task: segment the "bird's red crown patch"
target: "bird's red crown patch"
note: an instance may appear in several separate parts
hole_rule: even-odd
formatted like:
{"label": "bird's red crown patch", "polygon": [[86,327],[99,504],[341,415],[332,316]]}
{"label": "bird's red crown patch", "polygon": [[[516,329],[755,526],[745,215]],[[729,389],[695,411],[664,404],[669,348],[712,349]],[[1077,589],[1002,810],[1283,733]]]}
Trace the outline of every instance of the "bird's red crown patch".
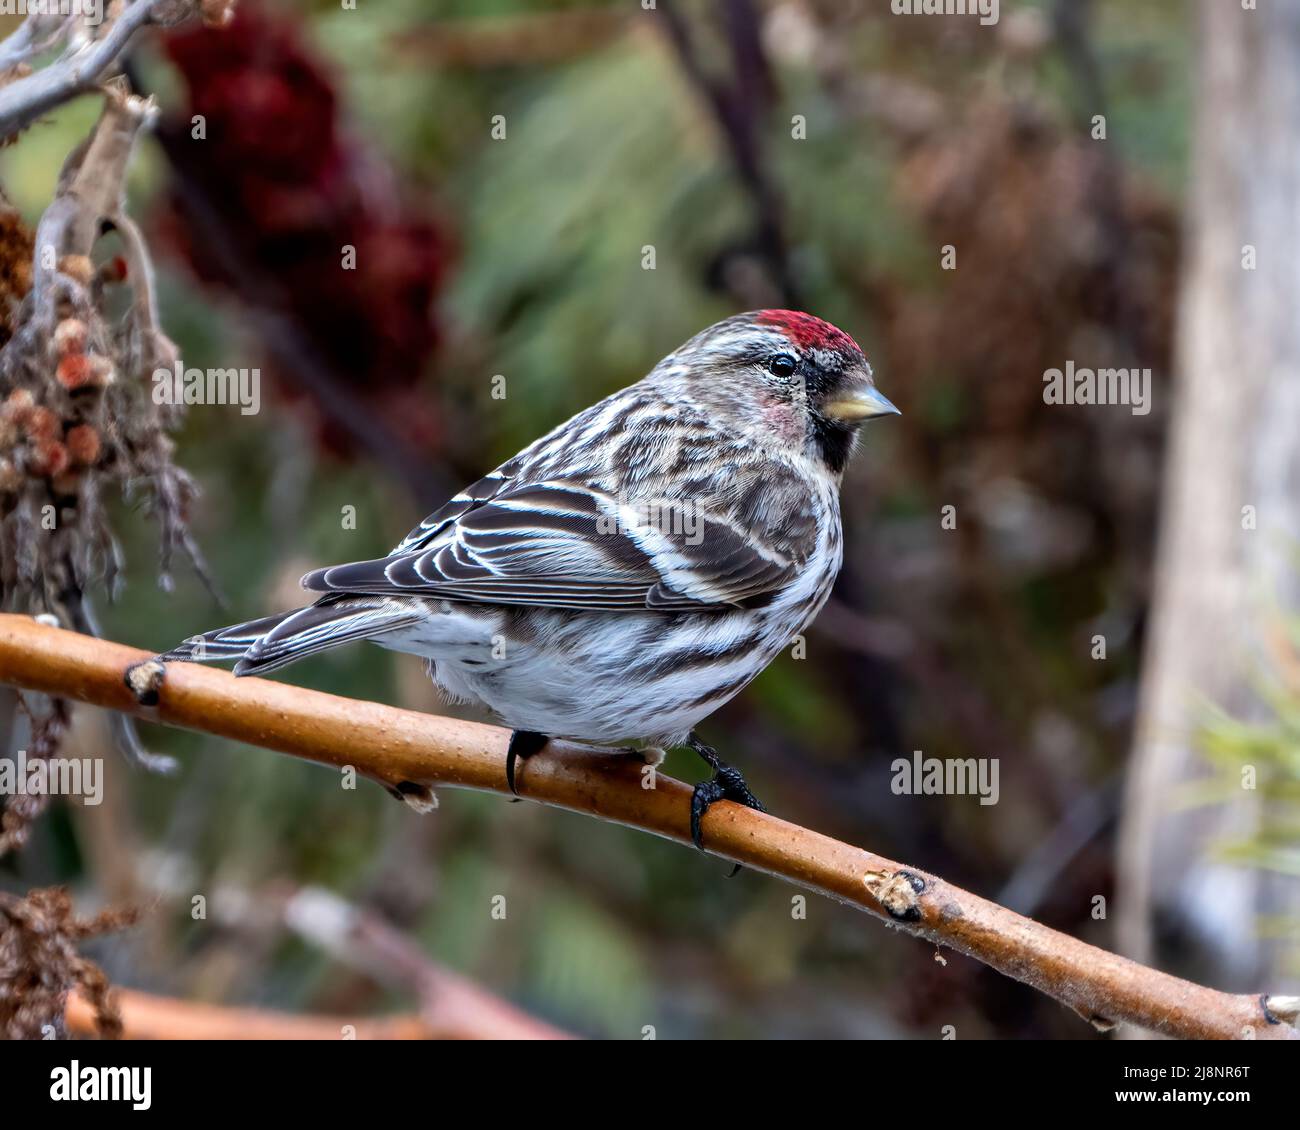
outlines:
{"label": "bird's red crown patch", "polygon": [[759,312],[758,322],[781,328],[798,347],[806,349],[819,349],[835,351],[851,350],[861,352],[860,348],[852,337],[828,322],[806,313],[780,309],[767,309]]}

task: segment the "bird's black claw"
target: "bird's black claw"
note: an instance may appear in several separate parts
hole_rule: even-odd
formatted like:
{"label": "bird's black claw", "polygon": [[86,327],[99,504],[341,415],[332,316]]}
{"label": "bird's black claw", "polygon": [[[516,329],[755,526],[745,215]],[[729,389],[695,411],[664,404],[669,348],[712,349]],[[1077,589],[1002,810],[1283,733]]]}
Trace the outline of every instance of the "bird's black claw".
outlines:
{"label": "bird's black claw", "polygon": [[550,739],[545,735],[537,732],[513,729],[507,751],[506,772],[507,782],[511,792],[517,798],[519,794],[516,785],[516,764],[518,760],[526,760],[544,747]]}
{"label": "bird's black claw", "polygon": [[704,814],[710,806],[724,795],[722,787],[715,779],[696,783],[693,792],[691,802],[690,828],[692,841],[698,849],[703,850],[701,821]]}
{"label": "bird's black claw", "polygon": [[713,777],[696,785],[692,794],[690,827],[692,840],[697,848],[703,851],[702,834],[702,818],[712,804],[721,799],[729,800],[760,812],[766,812],[764,805],[753,795],[740,771],[718,760],[714,765],[715,773]]}

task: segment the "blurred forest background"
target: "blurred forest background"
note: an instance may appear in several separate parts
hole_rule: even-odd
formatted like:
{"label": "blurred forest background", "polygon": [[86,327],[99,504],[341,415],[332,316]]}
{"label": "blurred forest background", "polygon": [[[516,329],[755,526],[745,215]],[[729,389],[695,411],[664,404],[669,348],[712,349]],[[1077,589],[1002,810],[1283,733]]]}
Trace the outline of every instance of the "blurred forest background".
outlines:
{"label": "blurred forest background", "polygon": [[[903,419],[870,430],[844,485],[845,570],[800,659],[786,654],[703,729],[778,815],[915,864],[1067,932],[1226,988],[1282,990],[1300,975],[1296,957],[1296,634],[1277,590],[1270,649],[1231,665],[1237,690],[1202,703],[1175,768],[1149,769],[1141,731],[1143,654],[1157,601],[1163,462],[1180,405],[1178,311],[1195,208],[1199,24],[1187,0],[1003,0],[999,19],[894,16],[887,0],[724,0],[720,3],[385,0],[384,4],[242,0],[228,29],[184,28],[141,40],[128,75],[162,107],[131,168],[131,201],[159,268],[163,325],[192,367],[262,367],[262,411],[200,405],[187,411],[175,456],[202,487],[189,521],[227,607],[178,564],[169,587],[156,584],[157,528],[126,502],[112,511],[127,563],[116,599],[95,598],[106,637],[158,651],[194,632],[300,603],[297,578],[312,565],[381,555],[442,498],[596,398],[635,380],[675,345],[726,314],[767,305],[805,308],[854,334]],[[0,865],[0,887],[70,884],[79,906],[140,904],[141,922],[86,946],[114,983],[177,997],[306,1013],[373,1015],[410,1008],[409,993],[317,945],[284,911],[302,891],[321,887],[415,940],[425,953],[538,1017],[580,1035],[623,1037],[850,1037],[1087,1038],[1093,1030],[1050,1000],[968,960],[892,934],[852,910],[813,898],[800,918],[788,887],[623,828],[525,803],[445,789],[438,811],[421,819],[368,783],[346,792],[331,771],[230,743],[145,725],[147,747],[180,758],[177,776],[150,776],[109,755],[102,806],[56,805]],[[357,645],[304,663],[275,677],[339,694],[449,714],[415,659]],[[0,185],[29,229],[50,201],[61,162],[100,113],[90,96],[60,108],[0,154]],[[1066,362],[1151,368],[1152,411],[1044,404],[1043,372]],[[939,758],[998,757],[1000,799],[894,795],[891,762],[916,750]],[[110,743],[106,718],[79,710],[71,741],[84,752]],[[1235,815],[1243,763],[1261,774],[1249,815]],[[678,751],[665,770],[694,781],[697,759]],[[1224,29],[1225,50],[1268,51]],[[206,140],[191,139],[191,114],[205,116]],[[356,247],[356,270],[340,269],[342,246]],[[1173,870],[1152,845],[1179,845]],[[1296,141],[1273,138],[1295,166]]]}

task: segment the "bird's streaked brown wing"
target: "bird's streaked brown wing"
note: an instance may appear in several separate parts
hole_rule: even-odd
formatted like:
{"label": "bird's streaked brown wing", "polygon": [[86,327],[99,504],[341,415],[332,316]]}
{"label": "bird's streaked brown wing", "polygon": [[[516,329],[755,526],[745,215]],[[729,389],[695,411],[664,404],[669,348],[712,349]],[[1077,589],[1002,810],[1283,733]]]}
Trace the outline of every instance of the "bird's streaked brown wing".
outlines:
{"label": "bird's streaked brown wing", "polygon": [[779,547],[728,516],[669,499],[630,505],[589,484],[564,480],[508,485],[487,500],[471,500],[432,525],[421,540],[428,548],[396,553],[385,558],[314,570],[303,579],[304,588],[320,592],[428,596],[476,602],[596,610],[696,610],[745,606],[788,585],[813,549],[814,527]]}

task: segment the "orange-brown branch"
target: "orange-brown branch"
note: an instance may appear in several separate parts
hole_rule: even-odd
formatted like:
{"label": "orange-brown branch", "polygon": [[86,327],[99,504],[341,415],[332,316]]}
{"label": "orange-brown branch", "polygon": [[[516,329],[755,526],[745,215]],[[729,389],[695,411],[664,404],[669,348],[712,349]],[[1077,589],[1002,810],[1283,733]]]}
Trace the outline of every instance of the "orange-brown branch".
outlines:
{"label": "orange-brown branch", "polygon": [[[388,1040],[418,1040],[444,1038],[467,1038],[464,1031],[439,1027],[413,1014],[363,1019],[317,1015],[288,1014],[259,1009],[227,1007],[157,996],[132,990],[115,990],[123,1025],[123,1039],[157,1040],[340,1040],[346,1038]],[[70,994],[65,1013],[65,1023],[70,1034],[90,1038],[97,1035],[95,1007],[78,992]]]}
{"label": "orange-brown branch", "polygon": [[[1174,1037],[1295,1039],[1295,999],[1227,994],[1161,973],[1061,934],[926,873],[762,813],[719,801],[704,818],[704,838],[709,852],[859,907],[927,941],[953,948],[1048,994],[1097,1024],[1127,1022]],[[124,680],[127,669],[149,657],[141,651],[40,625],[27,617],[0,615],[0,682],[71,698],[337,766],[351,766],[418,803],[432,785],[505,792],[506,730],[346,699],[188,664],[169,664],[155,706],[143,706]],[[639,768],[624,757],[600,757],[555,743],[526,762],[519,775],[520,794],[539,802],[596,816],[689,844],[689,786],[661,775],[646,789]]]}

